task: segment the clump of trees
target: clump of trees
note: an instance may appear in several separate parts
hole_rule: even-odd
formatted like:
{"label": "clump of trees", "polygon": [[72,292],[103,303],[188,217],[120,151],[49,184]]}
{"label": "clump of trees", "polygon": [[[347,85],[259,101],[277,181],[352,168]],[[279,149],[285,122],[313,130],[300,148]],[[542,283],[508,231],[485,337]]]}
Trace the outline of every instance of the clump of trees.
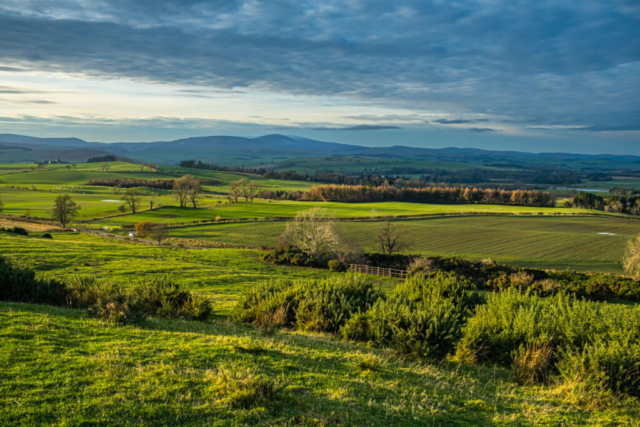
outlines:
{"label": "clump of trees", "polygon": [[572,200],[565,202],[565,207],[600,210],[615,213],[622,213],[632,215],[640,215],[640,191],[623,189],[619,188],[613,188],[608,195],[602,195],[589,192],[579,192]]}
{"label": "clump of trees", "polygon": [[514,190],[446,187],[407,188],[409,187],[398,188],[386,185],[376,187],[340,185],[322,185],[313,187],[308,192],[298,192],[286,195],[282,192],[263,192],[262,197],[267,198],[318,201],[329,201],[350,203],[392,201],[420,203],[437,203],[441,204],[456,203],[512,205],[519,206],[550,207],[555,206],[555,197],[549,193],[532,190]]}
{"label": "clump of trees", "polygon": [[258,196],[261,190],[261,185],[256,181],[251,181],[246,178],[241,179],[230,183],[229,199],[237,203],[239,198],[244,198],[246,202],[253,202],[254,198]]}
{"label": "clump of trees", "polygon": [[52,218],[56,220],[61,223],[62,227],[65,228],[68,222],[79,215],[80,206],[76,204],[69,195],[58,195],[55,200],[53,208],[49,212]]}
{"label": "clump of trees", "polygon": [[181,208],[187,207],[188,203],[192,204],[193,208],[196,208],[202,191],[200,183],[196,178],[191,175],[187,175],[175,180],[173,184],[173,192],[174,198],[178,201]]}
{"label": "clump of trees", "polygon": [[119,160],[119,157],[114,155],[106,155],[104,156],[98,156],[92,157],[87,160],[87,163],[93,163],[110,162],[114,162]]}

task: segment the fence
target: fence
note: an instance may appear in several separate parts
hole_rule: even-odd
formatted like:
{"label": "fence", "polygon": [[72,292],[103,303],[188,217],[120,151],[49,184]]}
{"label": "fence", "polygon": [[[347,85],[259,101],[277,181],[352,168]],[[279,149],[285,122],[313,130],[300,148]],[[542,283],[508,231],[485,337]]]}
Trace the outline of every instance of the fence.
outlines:
{"label": "fence", "polygon": [[360,273],[373,275],[387,277],[391,277],[406,278],[408,271],[396,269],[373,267],[365,265],[352,264],[350,267],[354,271]]}

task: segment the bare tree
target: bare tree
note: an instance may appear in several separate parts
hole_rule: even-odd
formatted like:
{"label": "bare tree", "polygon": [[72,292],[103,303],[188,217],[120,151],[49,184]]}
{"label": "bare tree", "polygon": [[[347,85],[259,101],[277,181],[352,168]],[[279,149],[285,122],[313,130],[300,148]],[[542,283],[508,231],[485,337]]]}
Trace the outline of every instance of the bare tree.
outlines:
{"label": "bare tree", "polygon": [[126,190],[124,194],[122,195],[121,200],[125,202],[131,209],[133,214],[137,213],[136,212],[136,207],[141,203],[141,197],[137,189],[131,188]]}
{"label": "bare tree", "polygon": [[141,172],[144,172],[144,169],[146,165],[146,161],[144,160],[142,160],[140,164],[140,168]]}
{"label": "bare tree", "polygon": [[157,199],[157,195],[155,194],[151,194],[149,198],[150,210],[153,210],[154,204],[156,203]]}
{"label": "bare tree", "polygon": [[158,223],[153,226],[149,228],[147,232],[147,236],[151,237],[161,245],[163,240],[168,236],[168,228],[166,224],[162,223]]}
{"label": "bare tree", "polygon": [[245,186],[244,191],[245,201],[248,200],[253,203],[254,198],[258,195],[262,187],[257,181],[252,181],[247,185]]}
{"label": "bare tree", "polygon": [[64,229],[68,221],[78,216],[78,211],[82,208],[73,201],[69,195],[60,195],[55,199],[53,207],[49,214],[60,223]]}
{"label": "bare tree", "polygon": [[640,274],[640,234],[636,238],[627,242],[627,245],[623,259],[623,267],[626,272],[630,274],[636,275]]}
{"label": "bare tree", "polygon": [[200,185],[198,180],[191,175],[186,175],[174,181],[173,190],[174,197],[178,200],[181,208],[187,206],[187,202],[190,201],[195,205],[195,201],[190,197],[196,193],[196,200],[198,195],[200,191]]}
{"label": "bare tree", "polygon": [[327,217],[324,209],[318,207],[309,210],[298,212],[295,218],[287,223],[283,238],[292,246],[316,258],[326,254],[334,253],[339,243],[339,239],[334,227],[334,221],[332,217]]}
{"label": "bare tree", "polygon": [[404,225],[394,225],[390,219],[386,219],[381,225],[375,239],[381,251],[386,254],[391,254],[400,251],[409,247],[411,242],[409,230]]}
{"label": "bare tree", "polygon": [[108,162],[103,162],[101,166],[101,170],[104,172],[108,172],[110,170],[110,166]]}
{"label": "bare tree", "polygon": [[113,194],[118,195],[121,193],[122,187],[120,184],[115,184],[113,188]]}
{"label": "bare tree", "polygon": [[229,198],[233,200],[237,203],[238,202],[238,198],[242,196],[244,193],[244,188],[246,185],[246,178],[243,178],[237,181],[234,181],[229,184],[230,186]]}

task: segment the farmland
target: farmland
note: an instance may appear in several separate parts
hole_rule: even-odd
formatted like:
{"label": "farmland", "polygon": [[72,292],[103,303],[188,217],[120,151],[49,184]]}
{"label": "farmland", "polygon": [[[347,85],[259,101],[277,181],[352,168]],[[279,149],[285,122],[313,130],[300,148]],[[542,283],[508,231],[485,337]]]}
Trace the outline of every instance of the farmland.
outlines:
{"label": "farmland", "polygon": [[[640,222],[626,219],[583,217],[574,218],[558,217],[494,217],[438,218],[423,220],[397,221],[408,229],[414,243],[404,253],[431,255],[454,255],[473,260],[491,258],[499,262],[528,267],[614,272],[621,272],[620,262],[626,242],[640,233]],[[209,240],[255,246],[275,246],[277,236],[284,231],[285,226],[283,222],[268,223],[259,222],[248,224],[226,224],[178,228],[172,230],[172,236],[191,239]],[[337,222],[336,229],[344,240],[354,241],[369,251],[376,251],[374,238],[380,223],[374,222]]]}

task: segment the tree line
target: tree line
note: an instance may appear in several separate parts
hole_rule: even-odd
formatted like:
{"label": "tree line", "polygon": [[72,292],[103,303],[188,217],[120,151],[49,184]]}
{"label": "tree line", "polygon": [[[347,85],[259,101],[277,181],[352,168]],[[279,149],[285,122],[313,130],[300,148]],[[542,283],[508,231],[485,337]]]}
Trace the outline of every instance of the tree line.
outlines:
{"label": "tree line", "polygon": [[313,187],[309,191],[288,193],[281,191],[262,191],[261,198],[277,199],[344,202],[349,203],[390,201],[422,203],[455,203],[488,204],[543,207],[553,207],[556,199],[550,193],[533,190],[508,190],[488,188],[484,189],[479,188],[439,187],[413,188],[405,187],[399,188],[387,185],[374,187],[360,185],[356,186],[342,185],[322,185]]}
{"label": "tree line", "polygon": [[608,195],[602,195],[589,192],[580,192],[572,199],[564,203],[565,207],[574,208],[598,210],[615,213],[620,213],[632,215],[640,215],[640,193],[636,190],[630,190],[619,188],[613,188]]}

